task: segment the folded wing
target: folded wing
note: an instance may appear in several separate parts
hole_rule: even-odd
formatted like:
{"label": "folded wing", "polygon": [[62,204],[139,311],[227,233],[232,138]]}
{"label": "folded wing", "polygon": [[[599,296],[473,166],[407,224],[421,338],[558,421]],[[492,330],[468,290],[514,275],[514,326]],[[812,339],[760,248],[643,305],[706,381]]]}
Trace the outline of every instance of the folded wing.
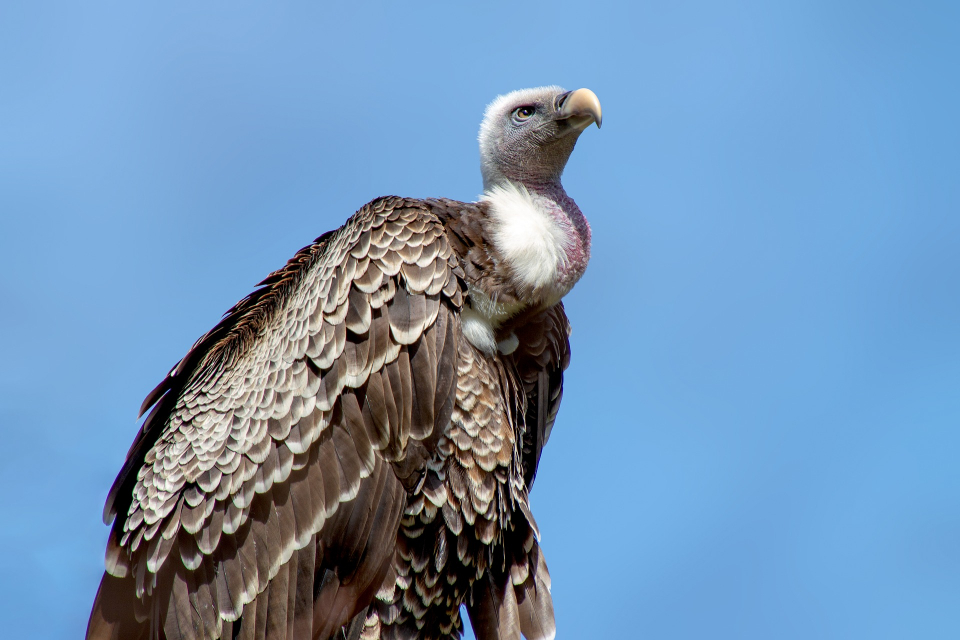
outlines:
{"label": "folded wing", "polygon": [[396,533],[406,494],[418,483],[452,410],[459,326],[456,316],[463,303],[463,274],[436,217],[419,201],[385,197],[364,207],[341,228],[305,248],[238,305],[209,333],[199,340],[143,404],[151,410],[108,497],[104,519],[114,521],[107,552],[107,568],[88,626],[88,638],[256,638],[329,637],[364,609],[392,568]]}

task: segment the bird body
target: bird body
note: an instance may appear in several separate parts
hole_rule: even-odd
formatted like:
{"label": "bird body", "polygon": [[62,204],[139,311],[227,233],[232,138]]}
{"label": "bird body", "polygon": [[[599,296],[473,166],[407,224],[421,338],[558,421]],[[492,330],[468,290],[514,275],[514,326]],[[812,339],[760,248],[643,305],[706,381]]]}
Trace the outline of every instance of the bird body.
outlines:
{"label": "bird body", "polygon": [[[585,218],[560,186],[559,177],[579,132],[600,118],[599,103],[588,89],[570,93],[550,87],[505,95],[489,107],[480,135],[485,194],[477,203],[383,197],[364,206],[341,227],[301,250],[201,338],[143,403],[150,409],[108,498],[103,517],[112,523],[104,576],[88,624],[87,638],[456,638],[461,634],[460,606],[466,603],[477,638],[550,638],[555,634],[549,577],[528,500],[540,455],[559,408],[563,372],[569,363],[568,323],[560,300],[584,273],[591,238]],[[525,148],[528,163],[515,165]]]}

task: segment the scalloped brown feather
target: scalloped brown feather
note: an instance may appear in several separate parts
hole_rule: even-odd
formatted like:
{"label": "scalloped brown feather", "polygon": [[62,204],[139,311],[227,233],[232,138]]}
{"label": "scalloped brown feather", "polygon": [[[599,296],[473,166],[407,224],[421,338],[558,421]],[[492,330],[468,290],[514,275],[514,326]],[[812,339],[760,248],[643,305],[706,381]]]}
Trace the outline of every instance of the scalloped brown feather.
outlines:
{"label": "scalloped brown feather", "polygon": [[387,198],[372,201],[335,232],[325,234],[265,280],[201,338],[144,401],[143,411],[153,407],[135,439],[105,506],[105,518],[114,519],[107,556],[108,567],[91,615],[87,638],[201,638],[456,637],[462,627],[458,607],[469,598],[482,606],[484,576],[513,571],[525,577],[513,587],[527,594],[527,611],[550,612],[541,628],[552,628],[552,607],[527,495],[543,443],[556,414],[568,352],[566,319],[560,306],[532,314],[516,327],[522,347],[508,358],[485,357],[461,337],[458,318],[469,282],[503,296],[513,295],[489,268],[497,258],[483,242],[483,204]]}

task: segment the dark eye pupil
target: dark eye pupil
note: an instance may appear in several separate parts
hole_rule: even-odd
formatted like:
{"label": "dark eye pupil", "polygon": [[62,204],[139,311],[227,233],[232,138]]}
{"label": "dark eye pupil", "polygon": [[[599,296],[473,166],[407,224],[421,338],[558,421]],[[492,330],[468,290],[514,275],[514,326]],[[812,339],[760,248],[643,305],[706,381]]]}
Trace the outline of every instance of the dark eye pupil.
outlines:
{"label": "dark eye pupil", "polygon": [[531,116],[533,112],[532,108],[528,107],[525,107],[521,109],[520,113],[525,116]]}

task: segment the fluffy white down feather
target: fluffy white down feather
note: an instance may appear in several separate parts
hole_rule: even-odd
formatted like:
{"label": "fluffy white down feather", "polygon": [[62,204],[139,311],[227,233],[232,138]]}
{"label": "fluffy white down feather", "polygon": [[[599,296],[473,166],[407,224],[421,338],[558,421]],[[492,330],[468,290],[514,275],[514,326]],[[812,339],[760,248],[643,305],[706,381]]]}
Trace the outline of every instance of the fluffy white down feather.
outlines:
{"label": "fluffy white down feather", "polygon": [[464,308],[461,317],[461,326],[463,334],[471,344],[479,350],[489,355],[493,355],[497,349],[494,330],[488,317],[483,316],[471,308]]}
{"label": "fluffy white down feather", "polygon": [[481,198],[490,204],[491,215],[495,222],[492,240],[513,271],[516,286],[522,292],[543,291],[555,286],[559,270],[566,260],[565,244],[567,240],[565,232],[545,208],[547,201],[543,198],[530,193],[525,187],[509,182],[491,187]]}

